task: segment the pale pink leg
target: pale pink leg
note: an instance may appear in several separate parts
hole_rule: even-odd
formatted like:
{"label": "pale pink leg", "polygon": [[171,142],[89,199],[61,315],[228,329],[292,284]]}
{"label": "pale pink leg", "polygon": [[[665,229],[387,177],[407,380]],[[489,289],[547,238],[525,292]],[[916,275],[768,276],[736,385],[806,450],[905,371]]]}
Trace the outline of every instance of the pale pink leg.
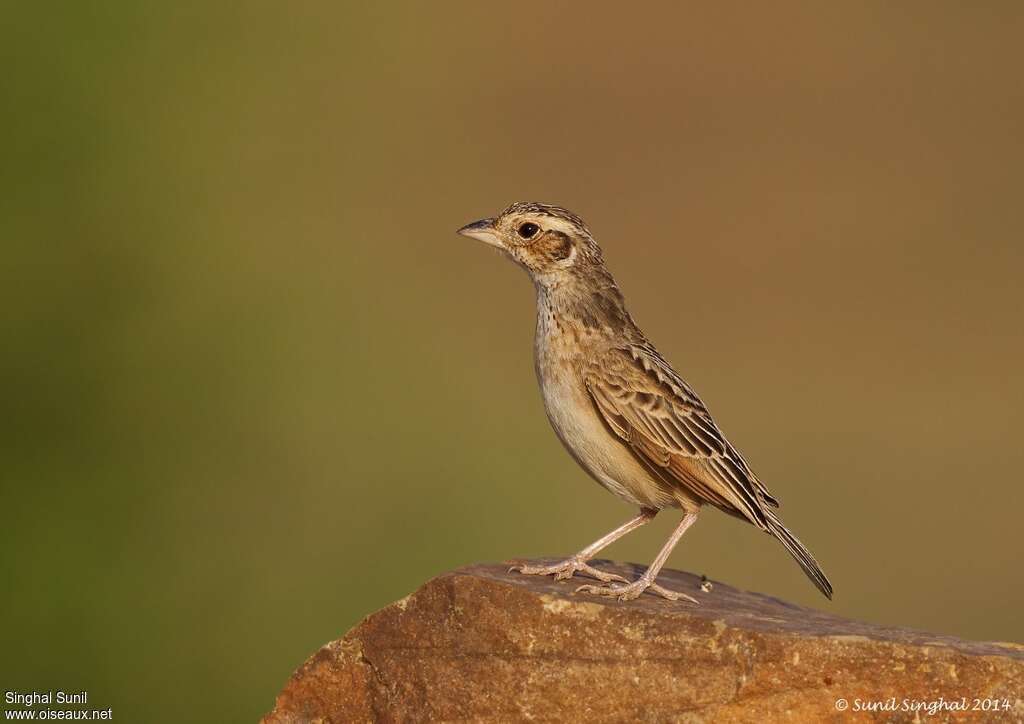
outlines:
{"label": "pale pink leg", "polygon": [[670,600],[676,600],[684,598],[694,603],[699,603],[696,599],[684,594],[668,590],[656,584],[655,579],[667,560],[670,554],[686,530],[696,521],[697,512],[688,512],[684,516],[646,572],[634,582],[623,585],[610,585],[606,586],[584,585],[577,588],[576,592],[585,592],[599,595],[616,597],[622,600],[631,600],[636,598],[648,589]]}
{"label": "pale pink leg", "polygon": [[628,583],[626,578],[601,571],[587,564],[596,554],[617,540],[653,519],[657,513],[655,509],[641,508],[640,513],[634,518],[602,537],[573,556],[559,563],[547,566],[513,565],[508,572],[516,571],[529,575],[554,575],[555,580],[564,580],[572,577],[578,570],[605,582],[618,581]]}

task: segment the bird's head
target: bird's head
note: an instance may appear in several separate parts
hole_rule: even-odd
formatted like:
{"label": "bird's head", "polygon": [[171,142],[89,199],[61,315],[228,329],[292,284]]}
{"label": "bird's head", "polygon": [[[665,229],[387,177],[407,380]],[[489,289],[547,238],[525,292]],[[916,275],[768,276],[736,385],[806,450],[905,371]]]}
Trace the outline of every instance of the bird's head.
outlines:
{"label": "bird's head", "polygon": [[537,285],[548,286],[557,283],[568,275],[576,275],[588,268],[602,265],[601,252],[583,221],[573,213],[561,207],[535,202],[516,202],[496,217],[483,219],[469,224],[458,230],[459,234],[482,241],[500,250],[528,271]]}

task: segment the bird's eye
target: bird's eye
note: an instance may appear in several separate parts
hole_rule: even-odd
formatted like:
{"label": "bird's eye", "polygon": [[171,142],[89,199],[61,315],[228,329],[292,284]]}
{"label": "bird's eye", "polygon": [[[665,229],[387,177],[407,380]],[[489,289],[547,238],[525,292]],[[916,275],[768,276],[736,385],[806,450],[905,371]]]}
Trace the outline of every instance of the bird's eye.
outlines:
{"label": "bird's eye", "polygon": [[517,231],[519,236],[525,239],[530,239],[536,235],[540,229],[538,225],[530,222],[527,222],[520,225]]}

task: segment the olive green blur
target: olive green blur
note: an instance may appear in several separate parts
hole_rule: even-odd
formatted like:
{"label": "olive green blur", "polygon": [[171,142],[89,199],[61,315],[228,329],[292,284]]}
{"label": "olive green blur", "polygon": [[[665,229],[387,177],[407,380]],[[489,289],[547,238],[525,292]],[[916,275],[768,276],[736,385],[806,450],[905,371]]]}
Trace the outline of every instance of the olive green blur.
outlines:
{"label": "olive green blur", "polygon": [[[560,446],[545,419],[532,365],[533,291],[524,272],[454,230],[520,199],[556,202],[588,220],[640,326],[706,401],[719,424],[782,503],[781,516],[822,562],[837,591],[828,604],[771,537],[708,508],[667,565],[852,617],[979,639],[1024,641],[1021,521],[1024,408],[1022,305],[1024,149],[1024,6],[1018,3],[869,3],[724,6],[470,3],[359,4],[72,2],[8,4],[0,31],[2,160],[0,164],[2,477],[0,681],[4,690],[87,689],[92,703],[126,722],[251,722],[268,709],[291,671],[320,645],[438,573],[467,563],[573,552],[635,513],[586,477]],[[649,562],[679,517],[671,510],[608,551],[614,559]]]}

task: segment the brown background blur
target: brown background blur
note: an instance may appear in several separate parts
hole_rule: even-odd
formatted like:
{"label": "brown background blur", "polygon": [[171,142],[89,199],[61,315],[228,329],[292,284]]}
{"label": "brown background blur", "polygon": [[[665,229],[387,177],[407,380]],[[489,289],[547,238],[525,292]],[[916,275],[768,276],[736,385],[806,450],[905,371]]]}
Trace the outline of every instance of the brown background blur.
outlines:
{"label": "brown background blur", "polygon": [[[779,546],[752,528],[709,509],[668,564],[840,614],[978,639],[1022,640],[1021,519],[1022,417],[1021,248],[1024,169],[1024,8],[1018,3],[866,3],[707,7],[448,3],[354,9],[338,4],[123,3],[10,4],[0,36],[3,160],[0,165],[2,474],[0,677],[3,689],[85,689],[120,721],[254,721],[296,666],[323,643],[439,572],[473,562],[570,553],[634,513],[587,478],[562,450],[544,417],[532,370],[533,291],[524,273],[453,230],[518,199],[554,201],[582,214],[596,234],[640,324],[695,388],[783,505],[782,516],[822,561],[837,591],[828,605]],[[675,520],[671,512],[608,551],[613,558],[649,563]]]}

